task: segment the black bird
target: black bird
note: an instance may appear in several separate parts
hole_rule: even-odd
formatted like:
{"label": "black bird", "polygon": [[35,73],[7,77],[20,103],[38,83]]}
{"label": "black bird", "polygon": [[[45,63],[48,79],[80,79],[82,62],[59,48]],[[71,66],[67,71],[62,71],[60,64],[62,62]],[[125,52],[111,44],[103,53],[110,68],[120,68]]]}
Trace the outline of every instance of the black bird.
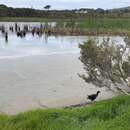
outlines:
{"label": "black bird", "polygon": [[101,91],[97,91],[97,93],[96,94],[88,95],[87,99],[92,100],[90,101],[94,101],[97,97],[100,92]]}

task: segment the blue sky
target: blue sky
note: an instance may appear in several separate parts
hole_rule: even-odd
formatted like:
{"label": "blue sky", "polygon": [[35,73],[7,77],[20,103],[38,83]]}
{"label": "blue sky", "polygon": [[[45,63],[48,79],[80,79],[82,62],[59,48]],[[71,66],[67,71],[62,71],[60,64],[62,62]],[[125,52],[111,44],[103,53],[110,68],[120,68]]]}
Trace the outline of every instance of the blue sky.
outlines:
{"label": "blue sky", "polygon": [[130,0],[0,0],[0,4],[5,4],[12,7],[30,7],[42,9],[45,5],[49,4],[52,5],[52,9],[66,9],[83,8],[102,8],[106,9],[115,8],[121,7],[130,6]]}

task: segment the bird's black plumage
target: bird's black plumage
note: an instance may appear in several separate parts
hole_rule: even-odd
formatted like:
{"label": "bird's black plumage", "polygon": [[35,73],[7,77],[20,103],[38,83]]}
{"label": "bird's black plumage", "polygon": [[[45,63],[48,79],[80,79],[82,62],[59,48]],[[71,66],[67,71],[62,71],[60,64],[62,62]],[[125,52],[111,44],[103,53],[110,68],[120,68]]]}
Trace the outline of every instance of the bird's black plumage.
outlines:
{"label": "bird's black plumage", "polygon": [[88,95],[88,97],[87,98],[92,101],[94,101],[97,97],[100,92],[100,90],[99,92],[98,90],[96,94]]}

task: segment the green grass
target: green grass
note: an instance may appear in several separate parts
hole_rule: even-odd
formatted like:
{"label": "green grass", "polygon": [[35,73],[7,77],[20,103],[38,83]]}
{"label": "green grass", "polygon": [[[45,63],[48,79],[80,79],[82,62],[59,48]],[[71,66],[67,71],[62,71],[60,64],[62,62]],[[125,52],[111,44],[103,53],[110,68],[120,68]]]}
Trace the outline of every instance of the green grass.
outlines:
{"label": "green grass", "polygon": [[117,28],[124,29],[130,29],[130,18],[89,18],[83,21],[81,21],[80,26],[84,28],[106,28],[107,29],[108,28],[113,29]]}
{"label": "green grass", "polygon": [[80,28],[85,29],[87,29],[89,31],[95,31],[104,33],[108,32],[113,33],[129,33],[130,31],[130,18],[114,18],[116,19],[110,18],[95,18],[97,19],[92,18],[91,20],[91,18],[80,22],[79,24]]}
{"label": "green grass", "polygon": [[[82,33],[83,32],[87,32],[84,34],[89,34],[87,33],[94,34],[92,33],[101,34],[120,35],[123,35],[128,34],[129,36],[130,32],[130,18],[83,18],[85,19],[77,20],[71,20],[67,21],[67,27],[72,28],[76,25],[79,29],[80,27],[81,35]],[[58,21],[58,25],[62,27],[63,25],[63,21]],[[77,23],[79,24],[76,24]]]}
{"label": "green grass", "polygon": [[74,24],[72,22],[77,22],[79,23],[79,27],[89,29],[95,29],[93,28],[98,29],[120,29],[124,30],[122,29],[130,30],[130,18],[91,18],[87,17],[89,18],[79,19],[81,18],[77,19],[53,19],[39,18],[29,17],[31,18],[21,17],[0,17],[0,21],[16,22],[42,22],[49,21],[54,22],[52,21],[59,22],[62,26],[64,24],[61,24],[61,23],[68,21],[69,21],[69,24],[71,21],[72,25]]}
{"label": "green grass", "polygon": [[87,36],[88,33],[93,34],[91,33],[96,32],[98,34],[108,34],[108,33],[113,35],[117,35],[130,34],[130,18],[90,18],[90,17],[82,19],[53,19],[39,18],[29,17],[31,18],[21,17],[0,17],[0,21],[17,22],[57,22],[58,27],[59,27],[63,28],[64,22],[67,22],[67,27],[69,28],[73,28],[76,24],[74,23],[78,23],[77,27],[80,29],[81,34],[83,34],[85,31]]}
{"label": "green grass", "polygon": [[43,22],[47,20],[43,18],[35,18],[31,17],[33,18],[29,17],[31,18],[23,17],[0,17],[0,21],[14,22]]}
{"label": "green grass", "polygon": [[[62,22],[66,21],[70,21],[70,19],[56,19],[58,18],[54,19],[49,19],[41,17],[0,17],[0,19],[1,23],[2,21],[6,22],[4,21],[9,22],[47,22],[48,21],[53,22],[57,22],[62,21]],[[81,21],[85,19],[79,19],[81,18],[77,19],[77,21]]]}
{"label": "green grass", "polygon": [[118,96],[120,97],[113,98],[105,101],[101,101],[93,104],[92,105],[80,108],[66,109],[53,109],[41,110],[41,109],[33,111],[23,113],[13,116],[1,115],[0,118],[0,130],[130,130],[130,96]]}
{"label": "green grass", "polygon": [[[78,22],[78,26],[81,28],[92,29],[120,29],[125,30],[123,29],[130,30],[130,18],[85,18],[83,19],[77,19],[79,20],[75,19],[77,20],[73,19],[71,21],[71,19],[67,21],[69,26],[70,26],[70,27],[74,25],[75,22]],[[62,25],[64,21],[61,20],[60,23]]]}

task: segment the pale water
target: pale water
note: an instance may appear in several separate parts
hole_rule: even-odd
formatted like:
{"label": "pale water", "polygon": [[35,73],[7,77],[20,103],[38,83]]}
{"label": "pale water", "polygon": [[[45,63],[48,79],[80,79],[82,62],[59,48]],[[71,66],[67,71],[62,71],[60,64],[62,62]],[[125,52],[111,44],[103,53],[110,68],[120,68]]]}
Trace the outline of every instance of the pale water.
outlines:
{"label": "pale water", "polygon": [[[9,42],[5,41],[5,35],[0,32],[0,59],[9,58],[15,58],[27,56],[38,55],[45,55],[62,54],[66,54],[71,53],[76,54],[80,52],[79,47],[79,43],[83,43],[85,41],[90,37],[86,36],[49,36],[43,35],[39,37],[38,35],[34,35],[34,37],[31,33],[27,33],[26,37],[22,38],[17,36],[15,33],[15,32],[8,31],[8,41]],[[35,26],[35,27],[39,27],[41,23],[18,23],[18,24],[22,29],[24,25],[28,25],[31,28]],[[13,26],[16,24],[11,22],[9,23],[5,22],[1,22],[0,25],[1,27],[2,25],[6,27],[6,30],[9,30],[9,26]],[[120,37],[111,37],[111,39],[115,42],[123,42],[123,39]],[[101,37],[96,37],[99,39],[103,39],[103,37],[99,36]],[[50,23],[53,25],[56,23]]]}

